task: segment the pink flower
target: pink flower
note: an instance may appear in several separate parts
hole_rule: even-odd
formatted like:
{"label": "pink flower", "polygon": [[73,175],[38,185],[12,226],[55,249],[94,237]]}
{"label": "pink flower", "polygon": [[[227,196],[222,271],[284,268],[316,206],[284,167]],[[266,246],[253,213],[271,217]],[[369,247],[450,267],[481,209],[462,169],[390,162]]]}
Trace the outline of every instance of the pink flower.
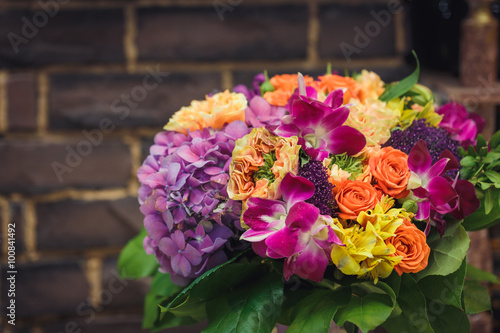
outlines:
{"label": "pink flower", "polygon": [[477,135],[484,129],[485,123],[484,119],[480,115],[473,113],[468,113],[465,107],[462,104],[451,102],[444,105],[436,111],[438,114],[443,115],[443,118],[438,126],[447,130],[453,139],[460,142],[465,149],[471,144],[475,144]]}

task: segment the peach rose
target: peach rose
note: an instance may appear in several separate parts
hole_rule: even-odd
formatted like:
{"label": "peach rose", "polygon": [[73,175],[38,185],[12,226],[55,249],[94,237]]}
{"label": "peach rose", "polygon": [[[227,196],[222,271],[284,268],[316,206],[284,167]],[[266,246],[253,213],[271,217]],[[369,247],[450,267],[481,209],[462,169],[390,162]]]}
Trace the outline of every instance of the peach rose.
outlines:
{"label": "peach rose", "polygon": [[392,244],[397,251],[392,256],[401,256],[402,258],[401,262],[394,267],[394,268],[399,275],[403,273],[416,273],[421,271],[427,267],[430,249],[426,242],[426,235],[408,220],[405,219],[402,225],[396,229],[395,236],[391,237],[386,240],[386,244]]}
{"label": "peach rose", "polygon": [[[283,74],[281,75],[276,75],[271,78],[270,81],[273,86],[276,90],[284,90],[292,92],[298,87],[298,74]],[[306,86],[310,86],[315,81],[312,77],[305,75],[304,77]]]}
{"label": "peach rose", "polygon": [[359,180],[351,181],[348,180],[341,183],[340,187],[335,197],[341,213],[339,216],[344,219],[356,219],[360,212],[373,209],[380,199],[379,193],[375,190],[371,184]]}
{"label": "peach rose", "polygon": [[288,101],[292,95],[293,91],[285,90],[277,90],[270,92],[266,92],[263,96],[264,99],[270,104],[276,106],[286,106],[288,102]]}
{"label": "peach rose", "polygon": [[206,96],[206,99],[201,101],[193,100],[189,106],[183,107],[173,115],[169,122],[164,127],[165,130],[175,131],[180,133],[187,134],[188,130],[191,131],[200,130],[206,127],[211,127],[215,129],[220,129],[225,125],[237,120],[245,121],[245,112],[247,105],[247,101],[244,95],[240,93],[229,92],[227,89],[225,92],[218,93],[211,96]]}
{"label": "peach rose", "polygon": [[360,84],[360,91],[359,96],[362,103],[364,103],[366,99],[370,98],[377,99],[383,93],[384,89],[384,83],[381,79],[380,76],[373,72],[363,69],[360,74],[356,77],[356,81]]}
{"label": "peach rose", "polygon": [[407,163],[408,157],[404,152],[390,147],[385,147],[375,154],[369,159],[369,166],[373,177],[376,182],[377,187],[380,188],[383,193],[395,198],[398,199],[406,197],[409,193],[407,186],[411,174]]}
{"label": "peach rose", "polygon": [[331,92],[337,89],[345,88],[347,90],[344,93],[344,103],[346,103],[352,98],[359,99],[359,93],[360,87],[358,83],[353,79],[349,77],[345,77],[331,74],[326,75],[317,77],[319,80],[318,85],[319,91],[320,91],[326,94]]}

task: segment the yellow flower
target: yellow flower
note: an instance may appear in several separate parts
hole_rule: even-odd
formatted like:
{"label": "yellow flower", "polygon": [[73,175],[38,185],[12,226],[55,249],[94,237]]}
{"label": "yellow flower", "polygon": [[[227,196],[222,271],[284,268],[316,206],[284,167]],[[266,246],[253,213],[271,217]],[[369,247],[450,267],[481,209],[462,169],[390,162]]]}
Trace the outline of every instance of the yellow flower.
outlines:
{"label": "yellow flower", "polygon": [[377,99],[383,93],[384,89],[384,83],[381,79],[380,76],[373,72],[372,71],[362,70],[360,74],[356,77],[356,81],[357,81],[360,87],[359,97],[362,102],[369,98],[373,99]]}
{"label": "yellow flower", "polygon": [[345,227],[336,219],[332,227],[337,235],[346,246],[342,246],[334,244],[331,254],[332,261],[344,274],[351,275],[356,275],[360,278],[370,278],[377,282],[379,278],[384,278],[389,276],[394,268],[402,259],[402,257],[394,256],[396,250],[392,244],[386,244],[386,239],[394,236],[397,229],[402,224],[405,219],[411,219],[412,214],[406,212],[402,209],[390,208],[394,205],[394,200],[388,197],[384,196],[374,209],[360,213],[357,220],[359,224],[355,224],[349,227]]}
{"label": "yellow flower", "polygon": [[225,125],[237,120],[245,121],[245,110],[247,107],[247,101],[244,95],[240,93],[229,92],[227,89],[225,92],[218,93],[211,96],[206,96],[206,99],[202,101],[193,100],[189,106],[183,107],[174,114],[164,129],[187,134],[188,130],[191,131],[200,130],[206,127],[211,127],[215,129],[220,129]]}
{"label": "yellow flower", "polygon": [[367,142],[367,146],[376,146],[385,143],[390,137],[392,128],[393,128],[398,124],[401,114],[399,109],[391,108],[385,102],[372,98],[367,98],[363,104],[358,100],[352,99],[348,102],[352,104],[349,116],[345,124],[358,130],[365,135]]}

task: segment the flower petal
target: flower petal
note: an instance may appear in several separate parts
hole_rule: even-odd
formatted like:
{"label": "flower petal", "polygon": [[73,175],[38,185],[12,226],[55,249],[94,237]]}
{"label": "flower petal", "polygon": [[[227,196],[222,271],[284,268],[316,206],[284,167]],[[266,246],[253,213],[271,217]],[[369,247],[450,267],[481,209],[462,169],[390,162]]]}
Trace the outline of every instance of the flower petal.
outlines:
{"label": "flower petal", "polygon": [[323,278],[326,268],[328,264],[328,259],[323,249],[322,249],[311,239],[308,245],[298,256],[296,260],[295,265],[294,273],[303,278],[311,280],[317,282],[321,282]]}
{"label": "flower petal", "polygon": [[327,148],[331,154],[337,155],[338,154],[346,153],[349,155],[354,155],[361,151],[365,147],[366,143],[366,139],[364,135],[360,132],[352,127],[346,126],[340,126],[329,132],[326,138],[327,144]]}
{"label": "flower petal", "polygon": [[276,253],[281,257],[288,257],[294,254],[298,239],[299,231],[290,229],[285,227],[269,235],[265,241],[265,243],[268,247],[270,249]]}
{"label": "flower petal", "polygon": [[314,184],[310,181],[303,177],[293,175],[292,173],[288,173],[283,179],[281,183],[281,190],[283,199],[287,204],[287,210],[289,211],[292,206],[296,203],[300,201],[304,201],[312,197],[315,189]]}
{"label": "flower petal", "polygon": [[292,229],[300,229],[303,233],[310,231],[312,227],[315,223],[319,216],[319,209],[315,206],[309,203],[301,201],[293,205],[290,210],[286,218],[285,222],[288,227]]}
{"label": "flower petal", "polygon": [[424,140],[419,140],[412,149],[408,157],[408,166],[410,170],[420,175],[425,173],[431,166],[432,163],[431,156],[427,148],[426,144]]}
{"label": "flower petal", "polygon": [[429,197],[430,201],[433,206],[441,206],[446,204],[453,199],[457,197],[456,191],[454,190],[452,186],[445,178],[441,177],[436,177],[429,181],[427,188],[429,192]]}

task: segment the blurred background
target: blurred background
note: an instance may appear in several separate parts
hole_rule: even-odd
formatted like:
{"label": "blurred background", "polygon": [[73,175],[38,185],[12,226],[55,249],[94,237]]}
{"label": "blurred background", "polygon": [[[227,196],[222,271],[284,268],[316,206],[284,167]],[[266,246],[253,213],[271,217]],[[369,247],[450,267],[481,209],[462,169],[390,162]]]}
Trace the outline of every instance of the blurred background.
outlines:
{"label": "blurred background", "polygon": [[[180,107],[216,89],[228,89],[239,83],[250,85],[255,74],[266,69],[272,74],[302,72],[313,76],[324,73],[328,62],[341,74],[366,68],[378,72],[385,81],[400,80],[416,67],[410,50],[415,49],[422,63],[421,81],[437,91],[439,97],[450,96],[487,119],[486,137],[499,127],[497,107],[500,102],[500,89],[498,85],[498,29],[499,2],[483,0],[177,0],[0,0],[0,205],[2,272],[1,285],[2,331],[8,333],[111,332],[141,332],[143,298],[148,288],[148,281],[123,281],[117,277],[116,262],[120,249],[142,226],[142,218],[136,197],[138,187],[135,172],[147,155],[154,135]],[[473,236],[470,258],[474,265],[500,273],[500,227]],[[9,223],[16,223],[16,326],[6,325],[8,230]],[[491,286],[494,315],[482,314],[472,318],[475,332],[500,331],[500,285]],[[166,332],[199,332],[199,327],[170,330]]]}

